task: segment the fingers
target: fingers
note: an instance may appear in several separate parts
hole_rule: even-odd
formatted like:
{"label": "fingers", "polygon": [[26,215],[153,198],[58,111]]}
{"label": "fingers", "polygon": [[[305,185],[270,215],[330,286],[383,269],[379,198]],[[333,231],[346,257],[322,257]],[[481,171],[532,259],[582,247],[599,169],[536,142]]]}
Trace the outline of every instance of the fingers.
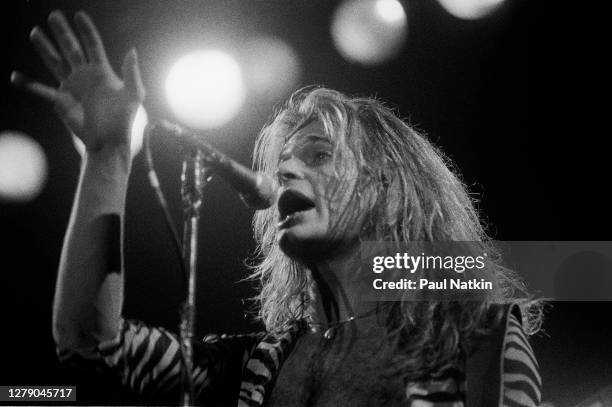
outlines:
{"label": "fingers", "polygon": [[65,59],[72,68],[76,67],[82,64],[86,63],[86,59],[81,48],[80,44],[62,12],[56,10],[49,15],[48,22],[58,44],[61,52]]}
{"label": "fingers", "polygon": [[63,80],[69,75],[70,71],[69,67],[65,63],[53,44],[39,27],[34,27],[30,34],[30,39],[35,48],[42,59],[45,65],[51,72],[57,80],[61,82]]}
{"label": "fingers", "polygon": [[44,99],[53,103],[56,103],[60,98],[60,93],[57,89],[33,80],[19,72],[13,71],[10,78],[11,82],[16,86]]}
{"label": "fingers", "polygon": [[105,64],[108,64],[108,60],[106,54],[101,37],[92,20],[84,11],[78,11],[75,16],[75,24],[88,58],[90,62]]}
{"label": "fingers", "polygon": [[49,15],[49,25],[59,46],[60,52],[40,27],[34,27],[30,35],[30,39],[46,66],[53,74],[57,80],[61,82],[69,75],[72,68],[85,63],[89,60],[90,62],[108,65],[108,59],[100,36],[91,18],[83,11],[76,12],[75,23],[82,45],[78,40],[62,12],[56,10]]}
{"label": "fingers", "polygon": [[46,100],[52,103],[56,111],[64,122],[72,129],[77,129],[83,121],[84,112],[80,106],[70,94],[62,92],[54,88],[36,81],[17,71],[12,71],[10,80],[14,85]]}
{"label": "fingers", "polygon": [[141,102],[144,100],[145,94],[145,89],[142,81],[138,64],[136,49],[132,48],[125,56],[122,66],[122,74],[126,89],[134,98]]}

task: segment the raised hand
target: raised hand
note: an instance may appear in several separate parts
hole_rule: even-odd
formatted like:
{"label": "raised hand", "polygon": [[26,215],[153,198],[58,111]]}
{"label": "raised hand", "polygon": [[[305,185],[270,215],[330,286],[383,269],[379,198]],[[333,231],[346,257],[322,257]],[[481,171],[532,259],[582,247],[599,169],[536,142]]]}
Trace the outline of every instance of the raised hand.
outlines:
{"label": "raised hand", "polygon": [[127,53],[122,64],[122,72],[123,80],[118,77],[108,61],[100,35],[90,17],[83,10],[75,14],[74,21],[78,36],[72,30],[63,13],[56,10],[49,15],[48,22],[57,48],[40,27],[34,27],[30,35],[30,39],[45,65],[59,82],[59,87],[55,88],[28,78],[15,70],[11,76],[11,82],[52,103],[59,116],[73,133],[83,141],[88,152],[95,152],[107,147],[117,147],[129,150],[129,127],[134,114],[145,94],[138,67],[136,53],[134,49]]}

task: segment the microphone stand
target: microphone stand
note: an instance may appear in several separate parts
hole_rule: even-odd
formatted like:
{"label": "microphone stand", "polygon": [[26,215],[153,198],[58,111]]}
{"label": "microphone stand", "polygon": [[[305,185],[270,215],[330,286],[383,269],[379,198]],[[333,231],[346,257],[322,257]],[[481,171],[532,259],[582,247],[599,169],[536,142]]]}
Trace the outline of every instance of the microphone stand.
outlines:
{"label": "microphone stand", "polygon": [[194,406],[194,388],[192,375],[193,359],[192,339],[194,334],[195,312],[195,302],[198,238],[200,211],[204,188],[212,178],[212,168],[206,166],[206,155],[199,149],[188,149],[182,165],[181,186],[181,192],[184,217],[183,240],[183,261],[185,265],[187,286],[187,293],[181,311],[181,321],[179,331],[179,337],[182,365],[182,389],[181,406]]}

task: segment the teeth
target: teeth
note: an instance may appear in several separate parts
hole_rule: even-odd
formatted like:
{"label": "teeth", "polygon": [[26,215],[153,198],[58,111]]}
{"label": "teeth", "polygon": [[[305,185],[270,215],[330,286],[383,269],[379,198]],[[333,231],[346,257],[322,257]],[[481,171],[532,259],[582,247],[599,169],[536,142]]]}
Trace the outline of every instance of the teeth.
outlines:
{"label": "teeth", "polygon": [[279,225],[287,221],[291,218],[298,214],[299,213],[304,211],[297,211],[287,215],[279,221]]}
{"label": "teeth", "polygon": [[283,221],[284,221],[299,213],[314,208],[314,203],[307,197],[298,191],[291,190],[287,190],[280,194],[278,202],[278,208]]}
{"label": "teeth", "polygon": [[279,226],[286,222],[292,218],[298,215],[313,209],[314,208],[308,208],[302,210],[291,212],[292,213],[286,215],[278,221],[277,225],[279,225]]}

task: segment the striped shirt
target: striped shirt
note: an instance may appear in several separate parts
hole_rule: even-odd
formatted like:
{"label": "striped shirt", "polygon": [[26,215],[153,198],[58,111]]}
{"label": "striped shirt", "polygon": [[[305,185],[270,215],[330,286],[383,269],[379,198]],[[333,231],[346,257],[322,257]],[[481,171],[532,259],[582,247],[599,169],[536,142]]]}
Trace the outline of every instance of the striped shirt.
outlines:
{"label": "striped shirt", "polygon": [[[196,399],[198,405],[235,405],[242,407],[263,405],[268,399],[278,373],[295,343],[305,331],[306,323],[298,322],[281,334],[258,333],[245,335],[209,335],[200,342],[194,343],[194,367],[192,373]],[[162,328],[154,328],[137,321],[122,320],[118,335],[112,340],[98,345],[99,354],[104,363],[119,376],[122,383],[148,400],[165,403],[176,403],[180,392],[181,367],[179,343],[175,335]],[[499,399],[498,406],[511,407],[538,406],[540,402],[542,385],[533,351],[517,317],[510,313],[506,321],[501,358]],[[404,391],[407,407],[467,407],[471,385],[466,378],[465,366],[454,366],[421,381],[406,383]]]}

